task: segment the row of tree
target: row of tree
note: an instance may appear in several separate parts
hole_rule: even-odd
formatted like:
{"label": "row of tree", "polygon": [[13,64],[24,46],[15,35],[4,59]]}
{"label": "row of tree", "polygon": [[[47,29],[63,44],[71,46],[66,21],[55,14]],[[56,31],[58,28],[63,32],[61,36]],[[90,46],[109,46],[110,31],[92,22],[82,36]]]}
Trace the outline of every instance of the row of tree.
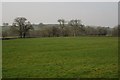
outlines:
{"label": "row of tree", "polygon": [[[22,38],[29,37],[57,37],[64,36],[62,37],[71,36],[75,36],[73,37],[80,36],[118,36],[118,26],[117,26],[113,28],[107,27],[95,26],[97,27],[90,26],[86,26],[81,23],[81,20],[77,19],[71,20],[68,22],[67,23],[64,19],[60,19],[58,20],[59,24],[49,25],[51,24],[45,24],[41,23],[37,25],[38,27],[38,29],[34,30],[35,26],[28,21],[27,20],[25,17],[17,17],[14,21],[12,25],[10,25],[7,23],[3,23],[2,30],[3,28],[2,33],[2,37],[18,37]],[[7,28],[7,29],[4,28],[8,27]]]}

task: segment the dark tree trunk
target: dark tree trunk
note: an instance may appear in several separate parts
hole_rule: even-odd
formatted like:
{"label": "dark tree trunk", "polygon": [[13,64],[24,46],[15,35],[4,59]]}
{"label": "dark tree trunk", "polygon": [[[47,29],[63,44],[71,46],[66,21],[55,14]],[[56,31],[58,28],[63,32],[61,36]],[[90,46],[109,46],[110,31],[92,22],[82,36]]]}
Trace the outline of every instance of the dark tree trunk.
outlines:
{"label": "dark tree trunk", "polygon": [[23,38],[27,37],[26,36],[26,33],[23,33]]}

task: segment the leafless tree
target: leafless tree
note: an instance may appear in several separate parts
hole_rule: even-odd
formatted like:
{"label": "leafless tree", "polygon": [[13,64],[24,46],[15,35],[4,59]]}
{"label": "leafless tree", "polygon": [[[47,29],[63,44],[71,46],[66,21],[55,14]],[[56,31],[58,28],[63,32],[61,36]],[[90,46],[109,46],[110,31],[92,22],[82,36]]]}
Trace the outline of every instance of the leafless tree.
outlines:
{"label": "leafless tree", "polygon": [[33,29],[33,28],[30,22],[28,21],[27,20],[25,17],[18,17],[14,20],[14,24],[13,22],[12,27],[13,27],[17,30],[15,31],[18,31],[20,38],[25,38],[26,37],[26,33],[30,30]]}

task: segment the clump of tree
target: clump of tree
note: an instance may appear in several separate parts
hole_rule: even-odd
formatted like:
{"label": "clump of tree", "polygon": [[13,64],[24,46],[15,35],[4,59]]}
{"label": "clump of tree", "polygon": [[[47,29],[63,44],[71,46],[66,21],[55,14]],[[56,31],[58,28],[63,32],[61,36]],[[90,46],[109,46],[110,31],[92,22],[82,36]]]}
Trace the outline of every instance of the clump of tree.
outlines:
{"label": "clump of tree", "polygon": [[10,30],[6,29],[9,25],[8,23],[3,23],[2,30],[2,35],[3,39],[7,37],[8,35],[8,31]]}
{"label": "clump of tree", "polygon": [[61,35],[59,36],[65,36],[65,25],[66,21],[63,19],[58,19],[58,20],[60,27],[60,33]]}
{"label": "clump of tree", "polygon": [[119,26],[115,26],[112,30],[112,36],[118,36],[119,32]]}
{"label": "clump of tree", "polygon": [[[74,37],[81,36],[118,36],[119,34],[119,26],[117,26],[113,28],[108,27],[94,26],[86,26],[81,23],[81,20],[77,19],[73,19],[67,22],[65,19],[58,19],[59,24],[42,24],[44,23],[36,24],[31,24],[29,21],[28,22],[26,18],[22,17],[18,17],[13,21],[15,22],[11,25],[7,24],[9,23],[4,23],[2,27],[5,30],[3,30],[2,34],[3,32],[3,37],[10,36],[19,36],[20,38],[31,37],[61,37],[61,36],[65,37],[69,37],[74,36]],[[9,29],[7,30],[4,28],[8,27],[7,28],[9,27]]]}
{"label": "clump of tree", "polygon": [[73,20],[70,20],[68,24],[69,25],[71,26],[73,35],[74,37],[82,34],[82,32],[83,34],[85,30],[84,29],[84,25],[82,25],[81,20],[77,19]]}
{"label": "clump of tree", "polygon": [[18,32],[19,34],[20,39],[21,38],[25,38],[27,33],[30,31],[28,30],[33,30],[33,27],[29,21],[26,21],[28,20],[24,17],[17,17],[14,21],[13,25],[12,23],[12,28],[13,30]]}
{"label": "clump of tree", "polygon": [[3,39],[7,37],[8,35],[7,31],[2,31],[2,37]]}

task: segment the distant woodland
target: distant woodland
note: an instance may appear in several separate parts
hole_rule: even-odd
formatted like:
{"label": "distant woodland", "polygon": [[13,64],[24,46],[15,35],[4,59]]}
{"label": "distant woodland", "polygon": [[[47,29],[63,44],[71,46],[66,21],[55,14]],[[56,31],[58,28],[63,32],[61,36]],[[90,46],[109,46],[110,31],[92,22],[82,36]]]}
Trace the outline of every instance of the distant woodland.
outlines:
{"label": "distant woodland", "polygon": [[118,36],[119,28],[118,30],[119,26],[115,26],[112,28],[108,26],[109,27],[103,26],[91,26],[83,24],[82,24],[80,19],[75,19],[67,21],[64,19],[58,19],[58,24],[46,24],[42,23],[36,24],[31,24],[31,22],[30,22],[24,17],[18,17],[14,19],[14,21],[11,25],[7,23],[3,23],[2,28],[2,38],[8,38],[6,37],[15,38],[22,38],[39,37],[71,37],[88,36]]}

